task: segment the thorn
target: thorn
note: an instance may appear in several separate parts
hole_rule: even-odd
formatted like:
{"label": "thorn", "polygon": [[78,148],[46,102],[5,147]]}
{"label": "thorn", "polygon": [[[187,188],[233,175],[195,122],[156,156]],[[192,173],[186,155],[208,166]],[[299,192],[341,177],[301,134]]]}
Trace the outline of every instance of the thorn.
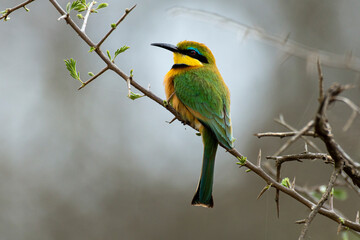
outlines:
{"label": "thorn", "polygon": [[177,118],[175,117],[169,122],[170,121],[166,121],[166,123],[170,124],[174,122]]}
{"label": "thorn", "polygon": [[305,153],[309,152],[308,151],[308,146],[306,142],[305,143]]}
{"label": "thorn", "polygon": [[258,160],[257,163],[258,167],[261,167],[261,149],[259,149],[258,159],[256,160]]}
{"label": "thorn", "polygon": [[148,91],[150,91],[151,86],[149,82],[148,87]]}
{"label": "thorn", "polygon": [[279,117],[280,122],[284,123],[282,122],[284,122],[284,118],[282,114],[280,114]]}
{"label": "thorn", "polygon": [[65,19],[67,16],[67,14],[65,14],[61,16],[56,20],[60,21],[61,19]]}
{"label": "thorn", "polygon": [[126,82],[127,81],[128,94],[128,97],[132,96],[131,95],[131,77],[127,78]]}
{"label": "thorn", "polygon": [[175,93],[175,90],[169,97],[166,101],[169,103],[171,99],[172,99]]}
{"label": "thorn", "polygon": [[291,32],[289,32],[283,42],[283,44],[286,44],[291,34]]}
{"label": "thorn", "polygon": [[303,224],[307,221],[304,219],[300,220],[299,220],[294,223],[298,224]]}
{"label": "thorn", "polygon": [[355,223],[356,222],[358,225],[360,221],[359,211],[357,211]]}
{"label": "thorn", "polygon": [[294,190],[295,188],[295,184],[296,178],[295,175],[293,181],[291,185],[291,189]]}
{"label": "thorn", "polygon": [[342,226],[343,226],[341,222],[338,226],[337,230],[337,234],[338,236],[341,230],[342,230]]}
{"label": "thorn", "polygon": [[277,218],[279,218],[279,210],[280,212],[279,205],[279,192],[276,192],[275,203],[276,201],[277,213]]}
{"label": "thorn", "polygon": [[260,197],[272,186],[272,183],[268,185],[263,188],[257,197],[257,200],[261,198]]}

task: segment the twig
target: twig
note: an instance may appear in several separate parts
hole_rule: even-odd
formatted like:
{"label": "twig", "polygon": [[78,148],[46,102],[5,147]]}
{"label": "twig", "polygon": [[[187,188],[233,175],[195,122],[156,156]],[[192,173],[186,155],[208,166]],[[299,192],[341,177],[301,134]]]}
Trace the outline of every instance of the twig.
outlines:
{"label": "twig", "polygon": [[131,83],[132,77],[131,76],[125,81],[127,81],[128,95],[129,98],[131,94]]}
{"label": "twig", "polygon": [[300,137],[312,127],[313,127],[314,123],[314,120],[311,120],[300,130],[293,136],[284,144],[280,147],[280,149],[273,155],[279,155],[285,150]]}
{"label": "twig", "polygon": [[[296,132],[298,132],[295,128],[291,126],[287,123],[285,121],[282,115],[280,115],[279,119],[275,119],[275,123],[276,122],[284,126],[290,130]],[[321,151],[312,141],[308,139],[304,136],[301,136],[301,138],[311,146],[318,152],[322,152]],[[315,135],[316,137],[316,134]]]}
{"label": "twig", "polygon": [[355,119],[358,113],[360,116],[360,107],[359,107],[349,99],[345,97],[340,96],[336,96],[335,99],[335,100],[340,101],[346,104],[352,109],[352,113],[347,122],[344,126],[343,129],[343,131],[347,131],[350,127]]}
{"label": "twig", "polygon": [[[260,177],[268,184],[272,184],[271,186],[281,191],[290,196],[299,202],[310,208],[314,205],[313,203],[298,193],[294,190],[281,185],[274,179],[267,174],[262,168],[257,166],[249,161],[245,161],[245,166],[251,170]],[[154,94],[143,87],[133,80],[131,80],[131,85],[140,91],[145,95],[161,106],[165,108],[170,112],[178,119],[186,124],[186,122],[182,118],[177,111],[169,105],[164,105],[162,99],[158,97]],[[98,47],[95,51],[98,55],[109,67],[113,71],[126,81],[129,77],[118,68],[115,64],[111,62],[108,58]],[[96,47],[93,43],[88,37],[87,35],[83,33],[71,19],[68,15],[64,19],[85,42],[91,47]],[[339,215],[322,207],[319,209],[319,213],[337,222],[339,219]],[[356,231],[360,231],[360,224],[354,222],[347,219],[344,219],[343,225],[348,227]],[[242,158],[243,156],[235,149],[228,149],[222,145],[220,145],[236,158]],[[65,15],[66,13],[57,2],[56,0],[48,0],[51,2],[61,15]]]}
{"label": "twig", "polygon": [[323,66],[345,69],[349,69],[360,73],[360,58],[354,56],[350,54],[344,56],[310,47],[290,39],[288,33],[285,38],[282,36],[278,36],[267,33],[262,29],[256,27],[252,27],[236,21],[234,19],[228,18],[218,14],[202,10],[193,9],[181,7],[176,7],[169,9],[169,14],[180,15],[186,15],[203,20],[219,24],[222,27],[228,27],[238,33],[243,33],[244,38],[247,37],[252,37],[257,40],[259,40],[272,45],[283,51],[288,55],[295,56],[304,59],[309,63],[314,64],[320,59]]}
{"label": "twig", "polygon": [[[285,143],[280,148],[274,155],[276,156],[283,152],[285,150],[300,137],[301,137],[303,133],[307,132],[314,124],[314,120],[311,120],[300,130]],[[279,183],[281,175],[282,174],[280,174],[282,162],[278,161],[276,161],[276,179]],[[275,201],[276,203],[277,211],[277,215],[279,218],[279,191],[280,190],[276,189]]]}
{"label": "twig", "polygon": [[[262,133],[257,133],[253,135],[257,137],[259,138],[266,137],[281,137],[279,138],[290,137],[295,135],[299,132],[266,132]],[[302,136],[307,136],[316,137],[315,133],[312,131],[307,131],[302,134]]]}
{"label": "twig", "polygon": [[257,166],[260,167],[261,167],[261,159],[262,161],[261,156],[261,149],[259,149],[258,157],[257,162]]}
{"label": "twig", "polygon": [[[330,193],[332,190],[335,182],[343,167],[343,164],[338,164],[340,165],[336,165],[331,176],[326,190],[323,194],[317,205],[312,208],[312,210],[309,215],[306,219],[300,235],[298,239],[303,240],[308,230],[309,226],[316,215],[319,211],[320,209],[328,198]],[[333,211],[333,206],[332,208],[330,203],[331,210],[329,211]]]}
{"label": "twig", "polygon": [[104,68],[97,74],[87,81],[82,84],[78,89],[79,90],[80,90],[90,83],[91,82],[101,75],[110,68],[107,66]]}
{"label": "twig", "polygon": [[334,162],[332,158],[328,154],[322,153],[318,153],[304,152],[306,153],[295,154],[279,156],[268,156],[265,158],[275,160],[277,161],[277,164],[281,164],[288,161],[300,161],[304,159],[314,160],[315,159],[320,159],[324,161],[324,163],[329,163],[334,164]]}
{"label": "twig", "polygon": [[83,24],[81,28],[81,31],[84,32],[85,32],[85,30],[87,23],[91,10],[91,9],[93,6],[95,2],[96,1],[92,1],[89,6],[87,10],[86,14],[84,18]]}
{"label": "twig", "polygon": [[116,27],[112,27],[109,31],[99,42],[96,46],[96,49],[100,48],[100,47],[102,44],[110,35],[116,28],[126,17],[136,6],[136,3],[134,6],[129,9],[126,9],[124,15],[120,18],[116,24]]}
{"label": "twig", "polygon": [[0,15],[0,20],[4,18],[5,18],[5,21],[11,13],[16,10],[20,8],[24,7],[28,4],[34,1],[35,0],[29,0],[27,1],[26,1],[12,8],[9,8],[4,11],[6,11],[1,17]]}

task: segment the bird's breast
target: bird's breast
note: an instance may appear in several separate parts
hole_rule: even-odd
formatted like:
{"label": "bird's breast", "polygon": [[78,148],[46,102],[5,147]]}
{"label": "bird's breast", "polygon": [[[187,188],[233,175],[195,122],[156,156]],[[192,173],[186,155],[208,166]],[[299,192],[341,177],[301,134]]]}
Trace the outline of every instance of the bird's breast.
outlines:
{"label": "bird's breast", "polygon": [[189,111],[189,107],[188,107],[177,97],[174,85],[174,77],[182,71],[184,71],[180,69],[171,69],[166,75],[164,80],[165,92],[167,100],[171,97],[170,102],[172,106],[184,119],[185,120],[190,123],[191,126],[198,130],[200,129],[202,125],[194,115]]}

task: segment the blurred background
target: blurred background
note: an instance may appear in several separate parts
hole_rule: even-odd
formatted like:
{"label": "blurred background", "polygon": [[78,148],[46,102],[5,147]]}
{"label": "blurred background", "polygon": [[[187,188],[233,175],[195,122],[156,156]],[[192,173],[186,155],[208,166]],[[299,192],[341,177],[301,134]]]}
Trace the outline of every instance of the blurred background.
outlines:
{"label": "blurred background", "polygon": [[[70,77],[63,60],[74,57],[83,80],[87,79],[87,72],[96,73],[105,66],[95,53],[88,53],[89,48],[64,21],[57,21],[59,14],[48,1],[36,1],[29,5],[29,14],[22,9],[11,14],[8,22],[0,22],[0,210],[0,238],[21,240],[82,239],[297,239],[302,226],[296,225],[295,221],[306,218],[309,212],[307,208],[284,194],[280,195],[280,219],[276,217],[275,190],[267,191],[259,201],[255,199],[266,183],[253,173],[238,168],[236,160],[219,147],[215,171],[214,194],[215,207],[211,209],[192,207],[190,203],[196,188],[200,172],[203,148],[201,140],[192,129],[176,121],[170,125],[166,123],[174,116],[149,99],[143,97],[134,101],[127,98],[126,82],[110,71],[78,92],[79,83]],[[314,116],[318,105],[318,78],[315,65],[296,57],[284,58],[284,51],[267,42],[245,36],[243,32],[227,22],[207,21],[191,14],[175,13],[170,9],[177,7],[205,10],[224,16],[272,35],[281,36],[313,48],[345,56],[350,53],[357,58],[360,50],[360,2],[353,0],[342,1],[330,0],[267,0],[149,1],[108,0],[109,6],[90,16],[86,32],[97,43],[126,9],[137,3],[136,8],[107,40],[101,49],[113,52],[125,44],[131,48],[117,57],[116,63],[127,74],[133,68],[135,80],[144,86],[151,85],[151,91],[164,99],[163,77],[173,64],[170,52],[149,45],[154,42],[176,43],[183,40],[192,40],[204,43],[211,49],[216,58],[218,67],[231,92],[231,110],[236,148],[255,163],[260,147],[264,157],[274,153],[287,140],[271,138],[258,139],[252,134],[267,131],[288,131],[272,120],[282,114],[288,123],[299,130]],[[342,103],[336,103],[328,113],[336,138],[350,156],[358,161],[360,154],[360,121],[358,117],[347,132],[341,130],[352,111]],[[306,163],[290,162],[283,167],[282,177],[296,178],[296,184],[309,187],[327,183],[333,167],[318,161]],[[310,239],[342,239],[337,233],[337,224],[318,214],[309,230]],[[334,82],[359,84],[359,72],[323,66],[325,88]],[[360,204],[355,194],[348,189],[348,198],[343,201],[335,200],[335,206],[353,221]],[[360,105],[360,88],[355,88],[343,94]],[[0,0],[0,10],[15,6],[23,1]],[[284,153],[298,153],[304,151],[304,144],[300,141]],[[324,152],[324,144],[314,140]],[[60,0],[60,4],[65,8],[67,1]]]}

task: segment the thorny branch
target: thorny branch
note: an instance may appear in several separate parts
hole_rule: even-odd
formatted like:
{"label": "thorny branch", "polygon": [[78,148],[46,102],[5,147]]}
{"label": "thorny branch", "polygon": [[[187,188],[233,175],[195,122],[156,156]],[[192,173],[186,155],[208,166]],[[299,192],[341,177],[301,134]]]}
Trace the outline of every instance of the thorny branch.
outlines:
{"label": "thorny branch", "polygon": [[[107,65],[96,77],[101,75],[100,73],[109,69],[117,73],[122,78],[145,95],[169,111],[180,121],[185,124],[187,124],[175,110],[175,109],[168,104],[164,104],[164,101],[151,92],[140,85],[120,70],[100,49],[101,44],[106,40],[115,28],[111,29],[98,44],[93,43],[91,39],[76,25],[70,17],[55,0],[49,0],[51,4],[55,7],[62,16],[60,19],[64,19],[83,40],[90,46],[105,63]],[[281,191],[311,209],[318,208],[318,214],[319,213],[355,231],[360,232],[360,227],[358,214],[355,222],[344,218],[332,210],[315,204],[300,194],[295,185],[293,187],[289,188],[282,185],[268,174],[261,166],[261,156],[259,152],[258,166],[249,161],[245,161],[243,165],[259,176],[268,184],[268,188],[272,187]],[[357,184],[359,179],[358,167],[335,142],[331,134],[327,135],[329,131],[321,132],[323,126],[329,127],[323,121],[322,114],[325,116],[325,111],[329,101],[326,95],[322,105],[324,111],[320,111],[315,121],[315,132],[322,138],[326,145],[331,156],[337,164],[343,161],[344,163],[344,170],[352,180],[353,182]],[[222,147],[235,157],[239,159],[244,157],[234,148],[230,150],[223,146]],[[116,26],[122,22],[125,18],[135,7],[136,5],[130,9],[126,9],[125,13],[116,24]],[[11,10],[11,12],[35,0],[29,0]],[[299,132],[293,129],[289,129],[295,132],[290,136],[298,138]],[[345,66],[356,71],[358,70],[352,67],[350,60]],[[308,132],[310,127],[306,127],[306,130],[299,135],[302,137]],[[327,62],[321,57],[323,63]],[[331,66],[332,64],[328,62],[327,65]],[[331,101],[336,94],[333,94]],[[287,36],[285,43],[287,42],[288,38]],[[337,65],[334,67],[342,67]],[[10,14],[8,10],[7,15]]]}
{"label": "thorny branch", "polygon": [[[335,182],[343,167],[343,165],[341,164],[337,164],[339,165],[336,165],[330,178],[330,180],[326,189],[317,205],[313,208],[309,215],[306,219],[303,228],[299,237],[299,240],[301,240],[305,239],[306,234],[308,230],[310,224],[320,209],[328,198],[333,188]],[[332,200],[330,206],[331,206],[330,210],[333,210],[333,207]]]}
{"label": "thorny branch", "polygon": [[1,17],[0,15],[0,20],[4,18],[6,20],[7,20],[9,15],[14,11],[20,8],[23,8],[23,6],[26,10],[26,5],[34,1],[35,0],[29,0],[27,1],[26,1],[12,8],[10,8],[6,9],[4,14]]}
{"label": "thorny branch", "polygon": [[[286,122],[285,121],[283,116],[281,115],[280,114],[279,119],[275,119],[275,123],[276,122],[284,126],[290,130],[295,132],[298,133],[298,130],[297,130],[291,126]],[[317,152],[321,152],[321,151],[312,141],[305,137],[306,136],[305,132],[301,137],[305,142],[314,148]],[[315,133],[313,137],[316,137],[316,135]]]}
{"label": "thorny branch", "polygon": [[292,161],[296,161],[303,162],[301,161],[307,159],[310,160],[321,159],[325,162],[323,163],[329,163],[334,164],[334,162],[332,158],[327,154],[322,153],[318,153],[304,152],[305,153],[287,155],[279,156],[268,156],[265,158],[275,160],[277,161],[277,164],[281,164],[285,162]]}
{"label": "thorny branch", "polygon": [[[290,132],[271,132],[257,133],[253,135],[259,138],[266,137],[278,137],[282,138],[287,137],[291,137],[297,134],[299,132],[295,132],[294,131]],[[312,131],[307,131],[302,134],[302,136],[310,136],[314,137],[316,136],[314,132]]]}
{"label": "thorny branch", "polygon": [[[280,168],[282,163],[289,161],[301,161],[301,159],[313,159],[318,158],[323,159],[325,163],[332,163],[335,167],[326,190],[317,204],[311,208],[312,210],[306,220],[297,223],[304,223],[299,239],[304,239],[310,224],[315,216],[323,206],[333,188],[338,175],[344,170],[344,171],[353,182],[355,184],[351,184],[348,180],[346,175],[344,179],[346,184],[359,194],[359,189],[357,189],[359,181],[359,164],[354,162],[342,149],[334,140],[330,125],[327,120],[326,111],[330,103],[336,100],[345,102],[347,104],[355,111],[357,111],[357,106],[349,100],[347,98],[339,97],[338,94],[347,89],[352,87],[347,85],[342,86],[335,84],[329,88],[329,89],[325,95],[323,94],[323,90],[321,89],[319,95],[320,95],[319,100],[320,103],[318,111],[316,115],[315,121],[310,121],[303,129],[311,123],[314,125],[315,131],[314,136],[319,136],[325,144],[330,155],[318,153],[316,154],[306,152],[301,154],[297,154],[281,156],[277,154],[266,158],[276,160],[276,176],[278,183],[280,178]],[[320,89],[323,88],[323,76],[318,62]],[[333,195],[329,202],[329,210],[333,211]],[[277,137],[285,135],[281,133],[277,134],[272,133],[267,135]],[[275,199],[278,208],[278,201],[279,197],[277,192]],[[299,187],[291,186],[293,188],[299,191]],[[341,217],[340,225],[341,227],[343,222]],[[291,134],[293,138],[297,134]],[[284,144],[286,146],[289,141]],[[346,172],[345,168],[349,169]],[[305,134],[306,130],[302,133]]]}
{"label": "thorny branch", "polygon": [[336,166],[344,162],[344,172],[351,178],[353,182],[356,186],[360,187],[360,168],[359,164],[354,162],[335,140],[333,135],[331,131],[331,127],[328,121],[326,113],[329,104],[334,101],[336,96],[340,94],[343,91],[351,87],[347,85],[343,86],[336,84],[331,86],[324,97],[324,99],[320,105],[319,109],[316,115],[315,122],[315,131],[323,141],[325,143],[327,150],[335,162]]}

